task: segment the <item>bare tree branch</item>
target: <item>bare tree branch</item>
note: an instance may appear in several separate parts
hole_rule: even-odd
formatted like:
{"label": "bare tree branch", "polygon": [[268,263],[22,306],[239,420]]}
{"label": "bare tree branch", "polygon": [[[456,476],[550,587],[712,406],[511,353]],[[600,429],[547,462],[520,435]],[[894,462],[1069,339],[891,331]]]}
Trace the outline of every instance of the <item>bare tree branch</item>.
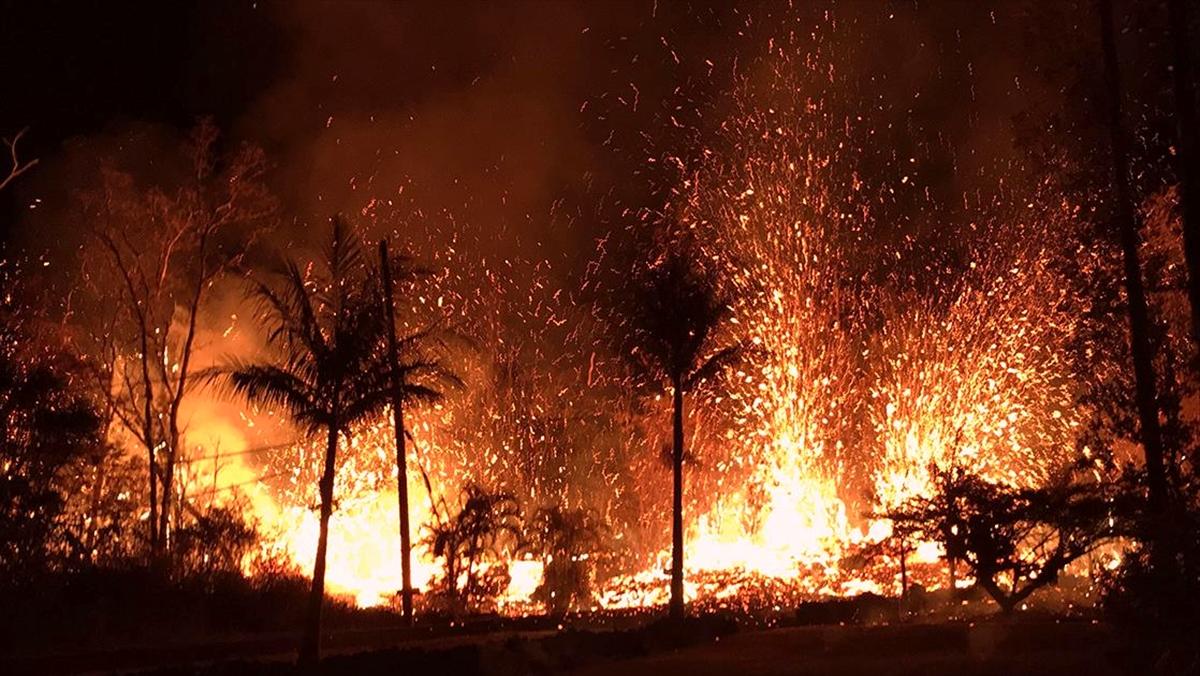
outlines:
{"label": "bare tree branch", "polygon": [[0,190],[4,189],[14,180],[22,174],[38,164],[39,160],[35,158],[26,162],[22,163],[18,155],[17,144],[22,137],[28,130],[27,126],[11,138],[4,138],[3,142],[8,147],[11,165],[7,176],[0,180]]}

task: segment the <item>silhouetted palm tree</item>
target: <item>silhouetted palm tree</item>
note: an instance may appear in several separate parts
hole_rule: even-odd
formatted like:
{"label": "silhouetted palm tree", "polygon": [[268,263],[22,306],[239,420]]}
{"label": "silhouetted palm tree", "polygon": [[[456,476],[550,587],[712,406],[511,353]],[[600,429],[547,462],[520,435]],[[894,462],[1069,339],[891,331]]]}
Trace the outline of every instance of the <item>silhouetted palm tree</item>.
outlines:
{"label": "silhouetted palm tree", "polygon": [[706,267],[690,247],[679,245],[649,267],[638,279],[625,312],[629,339],[633,339],[631,354],[645,376],[657,384],[669,385],[673,396],[673,505],[670,616],[678,618],[684,615],[683,564],[682,468],[685,455],[684,440],[684,395],[718,375],[745,356],[746,347],[739,342],[719,349],[713,345],[717,331],[730,314],[729,302],[722,295],[714,272]]}
{"label": "silhouetted palm tree", "polygon": [[263,363],[233,363],[223,374],[234,391],[254,403],[282,408],[297,425],[310,434],[325,433],[326,448],[319,485],[320,503],[320,528],[307,615],[299,655],[301,663],[316,662],[320,653],[320,630],[329,524],[333,503],[334,480],[339,437],[348,435],[353,424],[379,411],[389,393],[387,371],[381,368],[384,323],[377,290],[370,283],[359,243],[342,220],[335,218],[323,269],[315,272],[293,261],[288,263],[276,285],[259,284],[255,293],[263,304],[263,316],[269,327],[268,342],[276,351],[276,360]]}

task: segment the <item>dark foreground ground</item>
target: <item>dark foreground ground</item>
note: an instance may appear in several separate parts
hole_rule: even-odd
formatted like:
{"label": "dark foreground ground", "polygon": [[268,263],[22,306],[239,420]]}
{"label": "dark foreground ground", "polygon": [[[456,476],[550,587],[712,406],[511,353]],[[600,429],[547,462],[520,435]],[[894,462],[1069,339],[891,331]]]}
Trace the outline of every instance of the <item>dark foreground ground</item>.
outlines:
{"label": "dark foreground ground", "polygon": [[[692,676],[881,675],[959,676],[980,674],[1065,676],[1079,674],[1102,676],[1131,672],[1119,666],[1119,641],[1105,626],[1084,621],[1020,620],[872,626],[795,626],[767,629],[740,628],[729,618],[712,617],[688,620],[685,624],[658,622],[633,627],[596,630],[519,629],[436,636],[359,635],[334,641],[317,671],[301,672],[291,662],[289,654],[259,653],[253,656],[231,652],[219,657],[210,652],[200,660],[148,669],[95,663],[89,673],[151,673],[160,676],[286,676],[309,673],[327,676],[415,674],[502,676],[532,674]],[[9,663],[7,673],[55,673],[80,672],[81,663]]]}
{"label": "dark foreground ground", "polygon": [[997,675],[1100,676],[1125,673],[1118,665],[1111,635],[1099,624],[1051,623],[1018,624],[932,625],[872,627],[794,627],[734,633],[697,646],[563,672],[583,676],[610,674],[629,676],[682,674],[688,676],[730,675],[737,676],[853,675],[874,676],[892,675],[935,676]]}

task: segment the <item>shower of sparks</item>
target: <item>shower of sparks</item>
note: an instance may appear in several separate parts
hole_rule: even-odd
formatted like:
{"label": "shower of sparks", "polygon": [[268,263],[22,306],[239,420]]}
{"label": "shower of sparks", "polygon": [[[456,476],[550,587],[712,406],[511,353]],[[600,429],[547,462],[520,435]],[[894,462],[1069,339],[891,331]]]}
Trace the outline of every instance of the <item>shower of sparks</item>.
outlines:
{"label": "shower of sparks", "polygon": [[[899,270],[930,253],[875,219],[876,206],[913,179],[904,174],[893,187],[866,187],[857,175],[853,148],[872,136],[853,119],[835,119],[820,101],[834,71],[771,42],[760,74],[744,78],[719,125],[696,133],[704,142],[695,162],[668,157],[680,169],[668,208],[675,228],[700,242],[708,263],[718,267],[734,305],[726,337],[755,345],[754,357],[688,410],[689,459],[685,492],[687,595],[698,602],[718,604],[898,590],[898,566],[892,559],[865,565],[856,554],[891,537],[888,523],[871,515],[930,489],[930,465],[965,464],[992,478],[1021,485],[1036,484],[1072,457],[1081,415],[1067,349],[1074,336],[1075,291],[1054,264],[1055,235],[1069,227],[1069,211],[1048,199],[1046,209],[1024,208],[991,226],[954,229],[950,264],[923,268],[923,285],[905,283]],[[593,509],[612,528],[595,603],[604,609],[665,604],[669,556],[669,503],[661,451],[670,428],[666,400],[637,400],[603,339],[606,318],[581,300],[580,284],[566,284],[550,261],[490,258],[488,242],[457,243],[411,243],[435,272],[409,298],[412,327],[435,322],[455,335],[442,345],[466,384],[437,405],[410,412],[409,501],[417,540],[469,481],[515,494],[528,513],[546,504]],[[327,574],[328,588],[365,606],[390,602],[401,584],[391,414],[357,430],[341,452]],[[272,478],[245,488],[271,550],[305,571],[312,564],[317,536],[315,481],[321,449],[300,442],[260,455],[237,456],[237,464]],[[524,613],[542,566],[524,552],[510,551],[510,585],[500,608]],[[440,564],[418,546],[413,580],[427,590]],[[248,430],[226,434],[225,448],[237,452],[266,433]],[[269,410],[249,415],[256,427],[280,431]],[[936,548],[919,546],[913,562],[932,562]]]}

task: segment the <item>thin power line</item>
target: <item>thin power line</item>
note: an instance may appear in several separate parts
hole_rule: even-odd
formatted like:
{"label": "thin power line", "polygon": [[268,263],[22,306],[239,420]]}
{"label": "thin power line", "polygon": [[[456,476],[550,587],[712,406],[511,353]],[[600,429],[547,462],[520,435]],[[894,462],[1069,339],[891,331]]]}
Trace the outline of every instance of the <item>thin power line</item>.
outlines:
{"label": "thin power line", "polygon": [[285,443],[275,444],[228,452],[215,453],[210,455],[186,458],[176,461],[180,464],[187,464],[204,461],[224,458],[262,453],[289,448],[297,445],[297,442],[287,442]]}
{"label": "thin power line", "polygon": [[219,492],[251,484],[259,483],[288,474],[288,473],[281,471],[256,477],[245,481],[214,488],[209,488],[192,492],[190,490],[186,496],[190,498],[196,496]]}

